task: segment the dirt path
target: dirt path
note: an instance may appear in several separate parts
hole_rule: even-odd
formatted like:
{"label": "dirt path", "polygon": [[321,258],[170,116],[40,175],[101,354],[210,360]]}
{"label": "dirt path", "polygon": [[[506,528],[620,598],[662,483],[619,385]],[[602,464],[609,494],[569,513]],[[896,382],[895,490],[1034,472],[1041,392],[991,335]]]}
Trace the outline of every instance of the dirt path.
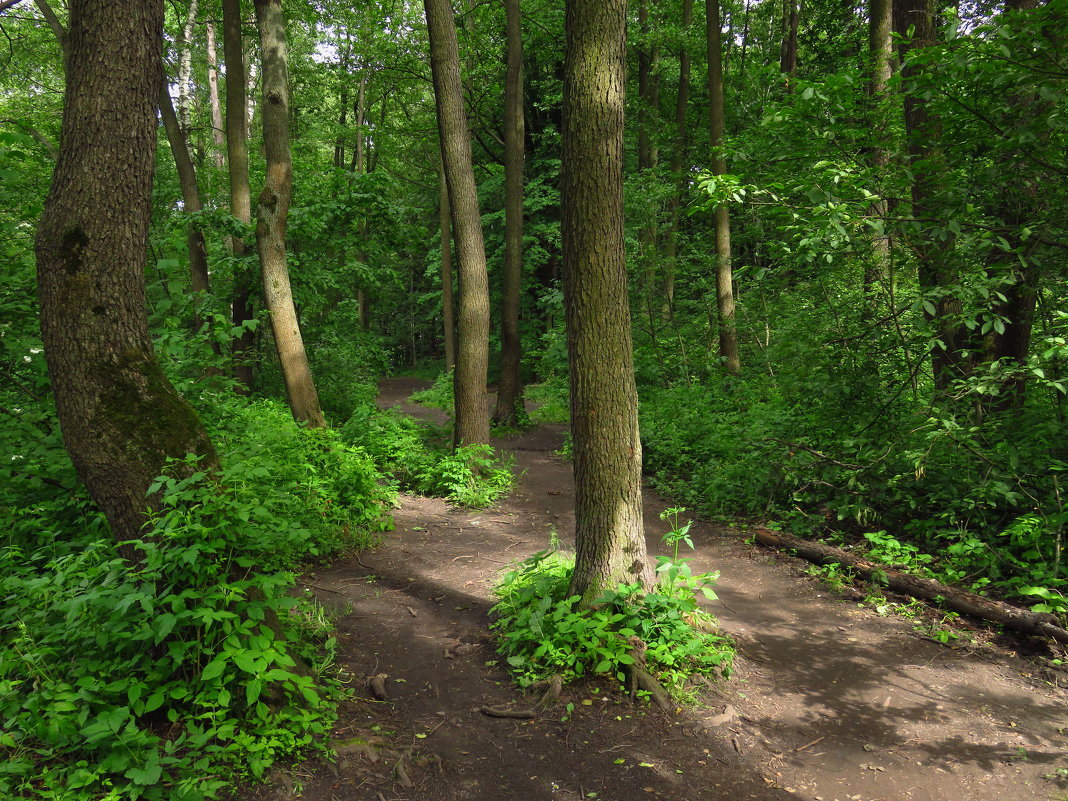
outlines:
{"label": "dirt path", "polygon": [[[493,719],[477,712],[484,705],[528,706],[497,662],[487,628],[491,586],[507,564],[545,547],[554,529],[566,544],[574,529],[571,467],[552,454],[563,439],[563,426],[545,426],[497,445],[514,453],[523,477],[512,498],[481,513],[454,509],[439,501],[404,496],[384,546],[304,578],[320,601],[344,614],[339,623],[340,658],[363,699],[344,708],[336,734],[342,745],[337,765],[309,763],[259,796],[327,801],[576,801],[798,799],[817,801],[1063,801],[1068,785],[1043,777],[1068,769],[1068,710],[1065,692],[1006,649],[951,648],[920,637],[906,619],[880,617],[801,575],[797,564],[744,543],[738,531],[696,522],[694,569],[720,570],[719,601],[709,605],[739,647],[735,677],[706,699],[707,707],[670,714],[634,707],[611,692],[585,685],[568,688],[559,706],[533,720]],[[658,553],[663,499],[646,492],[646,519],[650,550]],[[383,383],[382,405],[397,405],[425,383],[395,378]],[[388,701],[377,701],[362,683],[367,676],[387,673]],[[406,411],[430,417],[438,413],[405,406]]]}

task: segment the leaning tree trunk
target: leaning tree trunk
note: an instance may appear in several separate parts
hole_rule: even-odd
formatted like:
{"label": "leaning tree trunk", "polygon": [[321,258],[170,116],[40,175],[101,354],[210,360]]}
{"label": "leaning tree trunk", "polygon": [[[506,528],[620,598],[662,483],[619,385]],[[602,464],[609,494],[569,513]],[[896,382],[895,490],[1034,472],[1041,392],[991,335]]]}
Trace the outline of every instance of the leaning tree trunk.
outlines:
{"label": "leaning tree trunk", "polygon": [[162,2],[71,0],[62,145],[38,230],[36,246],[42,335],[61,428],[74,465],[120,542],[139,537],[153,498],[146,497],[149,486],[171,460],[197,454],[209,468],[217,462],[211,443],[191,407],[178,395],[160,368],[148,333],[143,278],[149,225],[152,214],[151,193],[156,145],[156,105],[161,83]]}
{"label": "leaning tree trunk", "polygon": [[261,43],[263,96],[261,108],[266,162],[265,185],[258,198],[256,236],[261,265],[265,303],[270,313],[272,328],[290,408],[295,418],[311,427],[325,427],[326,422],[321,409],[304,345],[293,300],[286,260],[286,227],[292,191],[292,167],[289,138],[289,99],[285,26],[280,0],[256,0],[255,8]]}
{"label": "leaning tree trunk", "polygon": [[524,129],[521,21],[519,0],[505,0],[507,44],[507,65],[505,89],[505,244],[503,293],[501,309],[501,372],[494,420],[499,424],[511,425],[516,423],[523,404],[523,390],[520,372],[521,350],[519,323],[523,232],[523,180],[525,137]]}
{"label": "leaning tree trunk", "polygon": [[457,259],[458,289],[457,351],[454,377],[455,397],[454,445],[486,443],[490,440],[486,381],[488,366],[489,302],[487,270],[483,237],[471,156],[470,136],[463,103],[456,29],[449,0],[424,0],[430,43],[432,68],[441,150],[449,197]]}
{"label": "leaning tree trunk", "polygon": [[590,603],[604,589],[626,582],[639,582],[650,588],[654,576],[647,561],[642,519],[641,456],[630,332],[630,317],[624,249],[622,174],[626,0],[568,0],[566,7],[566,48],[563,113],[563,154],[561,184],[564,281],[576,491],[576,563],[569,591]]}
{"label": "leaning tree trunk", "polygon": [[[237,220],[247,226],[251,226],[251,199],[247,142],[247,117],[245,63],[243,51],[240,0],[222,0],[226,95],[225,108],[226,141],[230,191],[230,212]],[[231,249],[235,259],[232,304],[232,320],[235,327],[243,327],[254,315],[251,299],[252,275],[245,256],[248,251],[241,236],[231,238]],[[253,376],[249,359],[253,344],[252,330],[245,329],[233,342],[234,374],[240,386],[247,392],[251,387]]]}
{"label": "leaning tree trunk", "polygon": [[[713,219],[716,245],[716,287],[719,333],[719,357],[726,370],[732,374],[740,373],[740,360],[736,327],[731,256],[730,224],[727,203],[716,206]],[[724,90],[719,0],[706,0],[706,43],[707,47],[710,139],[712,150],[712,173],[717,176],[725,175],[727,171],[724,153]]]}

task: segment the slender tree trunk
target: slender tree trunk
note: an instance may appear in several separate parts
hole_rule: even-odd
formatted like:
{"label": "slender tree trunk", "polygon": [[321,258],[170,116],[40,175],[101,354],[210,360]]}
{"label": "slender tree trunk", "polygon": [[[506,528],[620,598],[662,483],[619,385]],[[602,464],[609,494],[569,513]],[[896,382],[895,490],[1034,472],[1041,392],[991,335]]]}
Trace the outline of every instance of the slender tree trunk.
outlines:
{"label": "slender tree trunk", "polygon": [[[872,166],[877,176],[882,176],[890,163],[890,155],[885,140],[885,107],[889,82],[892,76],[892,31],[893,25],[892,0],[869,0],[869,52],[870,64],[869,97],[873,113],[873,126],[871,156]],[[870,212],[874,218],[883,222],[884,232],[874,234],[872,238],[873,253],[872,264],[865,272],[865,293],[871,296],[878,282],[886,279],[889,274],[890,249],[891,245],[889,234],[885,228],[885,222],[888,215],[888,204],[886,198],[881,198],[872,203]]]}
{"label": "slender tree trunk", "polygon": [[[185,210],[189,214],[200,212],[202,207],[194,165],[188,151],[185,139],[182,134],[169,91],[169,83],[165,74],[161,69],[158,94],[160,114],[178,174]],[[200,226],[191,221],[188,226],[187,237],[192,291],[205,293],[209,291],[209,280],[207,254],[204,234]]]}
{"label": "slender tree trunk", "polygon": [[622,174],[626,7],[625,0],[567,0],[563,119],[563,155],[561,184],[564,278],[576,492],[576,563],[569,591],[589,604],[606,588],[613,588],[621,582],[638,582],[651,588],[654,576],[647,561],[642,518],[641,473],[641,444],[638,431],[624,244]]}
{"label": "slender tree trunk", "polygon": [[71,0],[67,52],[67,76],[61,149],[38,230],[36,246],[42,335],[62,433],[76,470],[109,522],[118,542],[140,537],[153,497],[145,497],[152,480],[164,470],[168,460],[191,453],[202,457],[201,467],[215,467],[216,457],[205,431],[192,409],[170,385],[155,356],[147,325],[143,276],[149,224],[152,216],[151,192],[156,144],[156,100],[160,95],[163,2]]}
{"label": "slender tree trunk", "polygon": [[687,113],[689,101],[690,77],[691,66],[688,48],[685,43],[685,37],[692,24],[693,10],[693,0],[683,0],[682,13],[682,29],[684,42],[679,51],[679,78],[675,113],[676,139],[671,162],[671,172],[676,184],[676,190],[669,202],[670,230],[665,242],[665,256],[662,274],[662,302],[661,315],[664,319],[670,316],[673,305],[678,256],[681,208],[688,186],[688,170],[684,171],[688,147]]}
{"label": "slender tree trunk", "polygon": [[322,412],[303,341],[293,300],[286,260],[286,227],[292,191],[292,167],[289,137],[289,103],[286,35],[280,0],[255,0],[255,8],[261,43],[263,96],[262,109],[266,170],[265,185],[258,198],[256,236],[262,271],[264,298],[270,314],[273,333],[291,410],[295,418],[311,427],[325,427],[326,422]]}
{"label": "slender tree trunk", "polygon": [[212,119],[213,141],[214,145],[213,157],[216,168],[224,167],[225,136],[223,117],[219,92],[217,47],[214,22],[208,21],[206,25],[209,97]]}
{"label": "slender tree trunk", "polygon": [[367,73],[366,69],[361,72],[356,101],[354,108],[355,116],[354,122],[355,132],[355,139],[353,172],[364,175],[367,171],[367,164],[365,148],[365,130],[367,109],[366,102]]}
{"label": "slender tree trunk", "polygon": [[[736,327],[731,256],[730,225],[727,203],[722,203],[715,209],[713,220],[716,244],[716,277],[719,336],[719,357],[728,373],[737,374],[741,371]],[[725,175],[727,170],[724,152],[724,87],[721,55],[722,51],[719,0],[706,0],[706,36],[708,67],[710,142],[713,150],[712,171],[714,175]]]}
{"label": "slender tree trunk", "polygon": [[179,60],[177,115],[183,137],[188,141],[191,124],[191,75],[192,36],[198,11],[198,0],[190,0],[186,19],[178,42]]}
{"label": "slender tree trunk", "polygon": [[[659,83],[654,71],[658,57],[658,49],[650,43],[650,0],[640,0],[638,11],[639,29],[643,39],[638,50],[638,170],[643,173],[655,169],[658,159],[655,128],[658,122],[659,100]],[[652,305],[655,294],[655,279],[657,272],[657,215],[650,209],[639,230],[639,246],[642,281],[642,292],[648,304],[649,316],[652,317]]]}
{"label": "slender tree trunk", "polygon": [[448,190],[458,266],[459,303],[455,381],[454,445],[489,443],[488,401],[486,387],[488,364],[489,298],[486,259],[471,156],[470,136],[463,104],[456,29],[449,0],[424,0],[430,42],[431,60],[442,155]]}
{"label": "slender tree trunk", "polygon": [[439,219],[441,262],[442,300],[445,353],[445,366],[447,371],[455,368],[456,360],[455,325],[452,259],[452,243],[450,213],[448,193],[443,167],[439,165]]}
{"label": "slender tree trunk", "polygon": [[780,52],[780,71],[784,76],[785,87],[788,93],[793,91],[797,67],[797,51],[798,21],[799,15],[798,0],[783,0],[783,33]]}
{"label": "slender tree trunk", "polygon": [[502,343],[501,372],[494,420],[499,424],[507,425],[516,423],[523,406],[523,390],[520,372],[521,350],[519,323],[523,247],[523,181],[525,140],[520,0],[505,0],[507,51],[507,66],[505,88],[505,239],[503,294],[501,310],[501,333]]}
{"label": "slender tree trunk", "polygon": [[[229,177],[231,214],[239,221],[247,226],[251,226],[251,198],[247,142],[246,91],[245,65],[242,40],[242,24],[240,0],[222,0],[226,101],[226,136]],[[231,239],[231,249],[236,259],[232,305],[232,319],[235,326],[242,326],[255,317],[251,300],[252,272],[244,257],[248,249],[240,236]],[[253,333],[246,329],[233,343],[234,374],[239,384],[246,392],[251,388],[253,377],[250,358],[253,344]]]}
{"label": "slender tree trunk", "polygon": [[[933,301],[934,313],[924,312],[933,330],[931,358],[935,384],[938,391],[944,393],[952,381],[962,376],[967,367],[966,360],[961,351],[965,344],[965,336],[958,321],[961,303],[952,290],[960,282],[952,253],[954,241],[952,236],[931,236],[929,230],[918,230],[912,239],[912,248],[917,257],[919,285],[924,292],[938,291]],[[913,174],[911,193],[914,217],[928,222],[945,219],[942,183],[948,170],[940,147],[941,122],[929,107],[922,88],[915,85],[923,69],[907,61],[901,73],[905,85],[904,112],[906,133],[908,137],[908,160]],[[899,20],[907,29],[914,26],[914,34],[905,51],[932,46],[936,37],[933,0],[898,0]]]}

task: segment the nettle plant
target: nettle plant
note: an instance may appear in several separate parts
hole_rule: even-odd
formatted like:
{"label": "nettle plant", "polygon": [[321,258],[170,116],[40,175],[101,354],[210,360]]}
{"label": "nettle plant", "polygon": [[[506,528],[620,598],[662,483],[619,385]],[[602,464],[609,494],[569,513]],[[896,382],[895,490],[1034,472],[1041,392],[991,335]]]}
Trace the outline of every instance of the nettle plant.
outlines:
{"label": "nettle plant", "polygon": [[678,526],[679,507],[664,513],[674,524],[665,541],[672,547],[672,555],[658,557],[659,586],[652,592],[645,592],[640,584],[624,584],[606,591],[589,606],[582,606],[580,596],[566,594],[575,562],[573,554],[558,551],[556,544],[523,560],[505,574],[495,591],[499,601],[492,609],[499,650],[521,686],[526,687],[558,675],[565,682],[588,676],[604,676],[625,685],[630,665],[634,664],[633,638],[638,638],[645,644],[645,668],[678,698],[684,695],[689,677],[696,675],[729,676],[735,650],[729,640],[715,632],[715,620],[698,607],[696,592],[715,599],[711,586],[718,573],[692,574],[688,559],[678,558],[678,545],[683,542],[693,547],[688,534],[689,524]]}

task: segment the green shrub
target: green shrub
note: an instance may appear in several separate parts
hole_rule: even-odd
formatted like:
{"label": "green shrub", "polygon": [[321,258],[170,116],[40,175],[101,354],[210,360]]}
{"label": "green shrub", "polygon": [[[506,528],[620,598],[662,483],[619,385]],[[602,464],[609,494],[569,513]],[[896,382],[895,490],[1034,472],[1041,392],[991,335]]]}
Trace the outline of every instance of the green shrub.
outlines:
{"label": "green shrub", "polygon": [[454,385],[454,375],[452,370],[447,370],[439,374],[435,379],[431,387],[414,392],[409,398],[411,402],[440,409],[452,415],[455,406]]}

